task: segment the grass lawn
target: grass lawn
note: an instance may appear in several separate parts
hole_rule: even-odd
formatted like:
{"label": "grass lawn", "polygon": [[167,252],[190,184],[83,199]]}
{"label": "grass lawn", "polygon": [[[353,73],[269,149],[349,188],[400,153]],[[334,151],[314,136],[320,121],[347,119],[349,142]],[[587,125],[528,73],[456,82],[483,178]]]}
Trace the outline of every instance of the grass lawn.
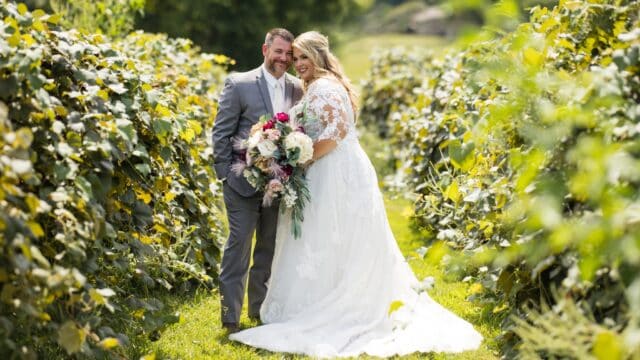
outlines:
{"label": "grass lawn", "polygon": [[[180,322],[170,326],[163,332],[159,340],[155,342],[146,341],[135,343],[131,349],[130,358],[137,358],[144,355],[155,354],[156,359],[300,359],[307,357],[277,354],[255,349],[227,340],[219,323],[220,306],[217,292],[200,291],[195,294],[168,298],[164,299],[172,310],[180,313]],[[435,285],[429,292],[434,299],[455,313],[473,323],[486,339],[479,350],[456,354],[418,354],[401,357],[405,359],[498,359],[492,338],[498,334],[498,326],[482,315],[481,308],[465,300],[469,293],[469,285],[447,277],[438,266],[422,260],[415,250],[422,245],[419,239],[409,227],[409,217],[411,213],[411,203],[407,200],[386,195],[386,204],[389,220],[401,250],[409,260],[414,271],[419,279],[429,276],[435,277]],[[256,325],[246,318],[246,304],[245,313],[241,320],[241,327],[250,327]]]}
{"label": "grass lawn", "polygon": [[355,85],[359,84],[361,80],[364,80],[371,65],[370,56],[375,49],[381,49],[397,47],[415,48],[440,49],[446,46],[445,39],[437,37],[405,34],[388,34],[368,35],[362,36],[348,33],[337,35],[338,39],[334,42],[335,46],[332,51],[336,54],[342,64],[347,75]]}

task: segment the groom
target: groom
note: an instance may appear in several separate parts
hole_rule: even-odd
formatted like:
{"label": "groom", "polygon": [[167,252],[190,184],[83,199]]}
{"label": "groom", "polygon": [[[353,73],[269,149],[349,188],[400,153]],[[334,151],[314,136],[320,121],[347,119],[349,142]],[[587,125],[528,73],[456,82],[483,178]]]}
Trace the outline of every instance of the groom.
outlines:
{"label": "groom", "polygon": [[223,326],[229,334],[238,331],[239,321],[244,297],[251,254],[252,238],[255,230],[256,242],[253,254],[253,265],[249,273],[248,296],[248,313],[250,318],[259,319],[260,306],[265,298],[274,250],[278,211],[278,202],[269,207],[262,207],[262,194],[250,185],[242,175],[236,174],[229,169],[242,154],[232,147],[234,140],[246,138],[251,128],[263,114],[272,115],[281,112],[286,112],[302,95],[302,86],[298,79],[286,73],[292,62],[292,44],[294,37],[287,29],[275,28],[267,33],[262,49],[264,60],[262,65],[248,72],[231,74],[226,80],[224,88],[220,97],[218,111],[213,129],[214,166],[217,175],[223,182],[223,192],[230,233],[223,252],[219,282],[221,301],[221,316]]}

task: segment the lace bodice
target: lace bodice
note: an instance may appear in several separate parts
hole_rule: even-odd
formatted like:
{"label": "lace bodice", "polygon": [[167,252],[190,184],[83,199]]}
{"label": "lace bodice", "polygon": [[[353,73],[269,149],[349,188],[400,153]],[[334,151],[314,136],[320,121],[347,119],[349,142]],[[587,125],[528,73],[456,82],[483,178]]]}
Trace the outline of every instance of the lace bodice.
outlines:
{"label": "lace bodice", "polygon": [[330,77],[322,77],[311,83],[302,99],[290,110],[290,114],[298,118],[302,118],[302,122],[308,135],[315,141],[324,140],[333,140],[339,143],[348,138],[357,138],[354,114],[349,95],[343,85],[339,83],[337,79]]}

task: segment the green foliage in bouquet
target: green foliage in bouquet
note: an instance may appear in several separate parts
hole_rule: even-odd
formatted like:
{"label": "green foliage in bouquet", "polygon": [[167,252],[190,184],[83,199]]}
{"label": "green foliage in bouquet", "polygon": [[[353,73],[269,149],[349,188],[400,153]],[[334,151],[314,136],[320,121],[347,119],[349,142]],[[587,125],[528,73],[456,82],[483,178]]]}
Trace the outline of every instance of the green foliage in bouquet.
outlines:
{"label": "green foliage in bouquet", "polygon": [[[438,57],[423,53],[421,66],[411,65],[406,78],[420,77],[420,87],[401,86],[369,94],[382,96],[365,100],[381,108],[396,91],[396,110],[384,117],[394,143],[405,149],[402,168],[412,189],[418,193],[415,212],[416,224],[434,234],[434,242],[442,241],[469,256],[450,260],[449,269],[465,271],[476,284],[474,298],[487,304],[487,311],[504,318],[504,330],[518,328],[513,319],[524,318],[542,303],[555,303],[551,293],[560,288],[585,314],[590,313],[597,324],[609,328],[621,348],[620,355],[640,352],[637,336],[621,336],[638,333],[638,318],[633,316],[633,292],[640,284],[640,106],[639,50],[640,44],[639,4],[633,1],[563,1],[553,9],[536,7],[531,10],[530,21],[500,38],[471,45],[462,50]],[[502,337],[507,356],[514,356],[516,341],[533,341],[521,332],[506,331]],[[563,357],[562,352],[546,348],[537,354],[542,357]],[[407,63],[417,64],[416,54],[409,54]],[[597,359],[595,343],[586,346]],[[386,81],[373,77],[369,84],[377,85]],[[392,66],[382,62],[375,67]]]}
{"label": "green foliage in bouquet", "polygon": [[146,335],[179,318],[157,315],[163,304],[149,295],[149,291],[183,290],[197,284],[212,284],[217,272],[217,265],[224,228],[221,220],[220,193],[211,167],[212,153],[207,129],[211,129],[217,106],[216,92],[230,60],[226,56],[201,54],[189,41],[169,39],[165,36],[135,33],[116,43],[99,34],[84,35],[58,27],[59,17],[37,10],[30,13],[24,5],[5,4],[0,7],[0,31],[0,353],[22,357],[45,356],[50,351],[68,354],[83,353],[90,357],[122,355],[129,339],[122,333]]}

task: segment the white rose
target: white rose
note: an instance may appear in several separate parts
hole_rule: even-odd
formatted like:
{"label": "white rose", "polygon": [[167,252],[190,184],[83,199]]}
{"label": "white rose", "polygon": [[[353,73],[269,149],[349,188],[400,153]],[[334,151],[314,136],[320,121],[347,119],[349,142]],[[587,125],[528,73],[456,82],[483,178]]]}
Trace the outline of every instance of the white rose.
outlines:
{"label": "white rose", "polygon": [[255,148],[260,142],[262,139],[262,134],[259,132],[255,132],[254,134],[250,136],[247,140],[247,147],[251,149],[251,148]]}
{"label": "white rose", "polygon": [[261,140],[257,145],[257,147],[261,155],[265,157],[271,157],[277,149],[277,147],[272,141],[268,140]]}
{"label": "white rose", "polygon": [[303,164],[312,159],[313,151],[313,142],[310,137],[303,133],[299,132],[292,132],[285,138],[284,145],[287,150],[300,149],[300,153],[299,157],[297,161],[298,164]]}

